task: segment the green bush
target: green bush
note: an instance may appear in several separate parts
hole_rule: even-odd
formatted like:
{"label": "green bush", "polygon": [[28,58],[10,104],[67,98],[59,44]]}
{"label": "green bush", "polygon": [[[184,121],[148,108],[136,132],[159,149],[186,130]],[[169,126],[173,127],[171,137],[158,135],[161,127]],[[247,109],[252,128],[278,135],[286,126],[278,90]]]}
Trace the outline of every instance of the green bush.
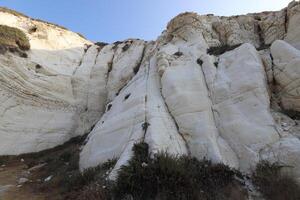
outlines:
{"label": "green bush", "polygon": [[214,164],[207,160],[200,160],[186,156],[173,156],[166,153],[160,153],[151,158],[148,151],[148,145],[145,143],[135,144],[133,149],[134,155],[127,165],[121,167],[117,181],[114,190],[117,199],[121,199],[127,196],[131,196],[136,200],[148,200],[158,198],[162,200],[195,200],[202,199],[206,200],[221,199],[233,199],[222,194],[222,198],[218,198],[223,191],[227,186],[236,182],[235,177],[241,175],[240,173],[222,164]]}
{"label": "green bush", "polygon": [[267,200],[300,200],[300,186],[294,178],[286,173],[282,171],[283,166],[281,166],[277,163],[270,163],[265,161],[261,161],[257,166],[252,176],[252,180],[258,189]]}
{"label": "green bush", "polygon": [[22,50],[29,50],[30,48],[30,44],[28,39],[24,32],[17,28],[11,27],[4,25],[0,25],[0,45],[7,46],[11,46],[18,47]]}

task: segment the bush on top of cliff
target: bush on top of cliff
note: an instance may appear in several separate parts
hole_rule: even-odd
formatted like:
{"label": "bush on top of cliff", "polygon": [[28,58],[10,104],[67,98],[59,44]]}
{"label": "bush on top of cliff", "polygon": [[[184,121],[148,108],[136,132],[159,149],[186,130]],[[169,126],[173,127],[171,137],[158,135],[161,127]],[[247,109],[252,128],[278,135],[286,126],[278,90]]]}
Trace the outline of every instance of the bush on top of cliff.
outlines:
{"label": "bush on top of cliff", "polygon": [[20,16],[24,17],[29,18],[29,17],[21,13],[11,9],[4,7],[0,7],[0,12],[4,12],[9,13],[16,16]]}
{"label": "bush on top of cliff", "polygon": [[237,176],[241,176],[241,174],[225,165],[221,164],[214,164],[210,161],[206,160],[200,160],[186,156],[173,156],[166,153],[160,153],[151,158],[148,151],[148,145],[145,143],[141,143],[134,146],[134,157],[130,160],[128,165],[121,167],[114,191],[118,200],[128,196],[138,200],[156,199],[157,198],[163,200],[195,200],[202,199],[206,200],[227,199],[244,199],[248,196],[244,190],[237,191],[241,188],[235,178]]}
{"label": "bush on top of cliff", "polygon": [[291,200],[300,200],[300,186],[296,179],[290,175],[282,171],[283,166],[282,166],[277,163],[270,163],[265,161],[261,161],[257,166],[253,174],[252,179],[254,183],[258,189],[262,194],[266,200],[284,200],[282,199]]}
{"label": "bush on top of cliff", "polygon": [[[15,16],[19,16],[27,18],[33,20],[44,23],[50,25],[57,27],[58,27],[64,30],[68,30],[67,28],[57,24],[49,22],[39,19],[35,19],[28,16],[24,14],[14,10],[4,7],[0,7],[0,12],[3,12],[11,14]],[[82,34],[78,33],[76,34],[78,35],[84,39],[86,39]]]}
{"label": "bush on top of cliff", "polygon": [[30,44],[28,39],[24,32],[17,28],[12,27],[4,25],[0,25],[0,45],[7,46],[11,46],[18,47],[22,50],[29,50],[30,48]]}

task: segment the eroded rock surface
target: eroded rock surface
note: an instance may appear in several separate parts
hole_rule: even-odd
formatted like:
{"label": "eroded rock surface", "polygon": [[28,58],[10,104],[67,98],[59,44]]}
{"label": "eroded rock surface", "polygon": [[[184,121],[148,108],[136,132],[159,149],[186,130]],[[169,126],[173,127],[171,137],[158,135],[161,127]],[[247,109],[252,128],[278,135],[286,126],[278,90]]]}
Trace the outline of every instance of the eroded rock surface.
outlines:
{"label": "eroded rock surface", "polygon": [[[221,17],[210,15],[200,16],[195,13],[183,13],[171,20],[166,29],[156,41],[149,42],[133,39],[106,45],[94,44],[76,34],[53,25],[5,12],[0,12],[0,24],[16,27],[25,32],[29,39],[31,48],[27,53],[27,58],[21,57],[13,52],[0,53],[0,155],[11,155],[38,151],[59,145],[75,136],[90,132],[80,157],[80,169],[96,166],[112,158],[117,158],[117,163],[110,177],[115,179],[119,168],[130,160],[134,143],[143,141],[149,144],[151,153],[166,152],[176,155],[189,155],[199,159],[207,158],[215,162],[221,162],[246,172],[250,172],[260,160],[266,160],[282,163],[287,166],[291,166],[296,177],[300,179],[300,159],[299,120],[298,116],[300,109],[300,56],[299,45],[300,37],[298,29],[300,12],[300,3],[294,0],[287,8],[276,12],[267,12],[228,17]],[[220,53],[215,55],[207,50],[216,46]]]}
{"label": "eroded rock surface", "polygon": [[[299,159],[300,153],[296,144],[299,140],[292,131],[288,132],[284,131],[273,117],[270,102],[281,82],[277,82],[276,67],[277,54],[273,54],[273,49],[277,43],[281,43],[280,48],[287,46],[290,52],[294,48],[284,41],[289,26],[286,14],[290,8],[279,11],[233,17],[199,16],[194,13],[184,13],[173,19],[168,25],[167,29],[150,48],[145,54],[138,73],[109,105],[110,108],[97,124],[81,154],[81,167],[85,168],[96,165],[110,158],[116,157],[120,159],[112,174],[113,179],[119,167],[130,159],[132,154],[131,149],[133,144],[140,141],[144,141],[148,143],[152,152],[165,151],[175,154],[188,154],[200,159],[205,157],[217,162],[222,162],[246,172],[250,172],[261,159],[275,161],[273,157],[267,154],[272,151],[277,158],[282,157],[279,162],[295,166],[295,171],[299,168],[291,157]],[[239,47],[219,56],[208,55],[207,48],[222,44],[232,45],[243,44]],[[141,94],[140,101],[135,103],[135,107],[128,108],[128,103],[136,98],[137,93]],[[293,156],[287,157],[282,156],[282,151],[293,152]],[[164,112],[155,112],[155,118],[151,114],[158,108]],[[278,50],[283,55],[291,62],[286,53]],[[298,103],[294,94],[290,99]],[[267,48],[269,44],[273,44],[271,51]],[[153,102],[153,96],[161,97]],[[300,78],[297,74],[293,73],[296,80]],[[296,110],[296,106],[291,106],[291,110]],[[125,102],[123,97],[130,96]],[[152,81],[153,76],[157,81]],[[285,98],[281,101],[287,102]],[[281,148],[282,144],[286,147]]]}

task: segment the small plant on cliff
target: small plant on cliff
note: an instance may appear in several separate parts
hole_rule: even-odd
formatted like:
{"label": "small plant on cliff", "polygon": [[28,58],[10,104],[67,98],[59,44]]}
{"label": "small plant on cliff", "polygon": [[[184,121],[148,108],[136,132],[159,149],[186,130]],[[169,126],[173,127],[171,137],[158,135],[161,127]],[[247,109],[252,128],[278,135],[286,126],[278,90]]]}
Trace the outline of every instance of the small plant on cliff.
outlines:
{"label": "small plant on cliff", "polygon": [[287,115],[294,120],[300,120],[300,112],[292,110],[284,110],[283,113]]}
{"label": "small plant on cliff", "polygon": [[[207,160],[200,160],[186,156],[173,156],[166,153],[159,153],[152,158],[149,154],[147,143],[138,143],[133,148],[134,154],[133,158],[129,161],[128,165],[121,167],[114,191],[117,199],[121,199],[127,196],[131,196],[134,200],[148,200],[157,198],[163,200],[193,200],[204,199],[208,200],[223,199],[235,199],[232,195],[232,190],[236,190],[235,187],[228,187],[234,185],[238,188],[235,178],[237,176],[241,176],[241,174],[225,165],[221,164],[214,164]],[[248,195],[242,194],[237,199],[243,199]],[[226,195],[225,190],[229,191]]]}
{"label": "small plant on cliff", "polygon": [[29,50],[30,48],[30,44],[28,39],[24,32],[19,29],[12,27],[11,27],[4,25],[0,25],[0,45],[5,46],[11,46],[18,47],[22,50]]}
{"label": "small plant on cliff", "polygon": [[233,45],[231,46],[226,44],[224,45],[214,47],[210,47],[207,51],[208,54],[218,56],[225,53],[225,52],[233,50],[241,45],[242,44]]}
{"label": "small plant on cliff", "polygon": [[265,161],[261,161],[257,166],[253,174],[252,178],[254,183],[258,189],[267,200],[300,200],[300,185],[293,177],[282,171],[283,166],[281,166],[277,163],[270,163]]}

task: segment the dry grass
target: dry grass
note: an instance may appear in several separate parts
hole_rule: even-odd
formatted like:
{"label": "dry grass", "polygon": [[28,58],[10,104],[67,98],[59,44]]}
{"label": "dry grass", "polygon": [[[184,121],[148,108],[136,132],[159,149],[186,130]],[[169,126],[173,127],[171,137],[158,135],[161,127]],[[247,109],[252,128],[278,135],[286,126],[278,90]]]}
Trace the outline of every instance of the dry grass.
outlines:
{"label": "dry grass", "polygon": [[0,25],[0,45],[3,46],[9,46],[18,47],[22,50],[29,50],[30,48],[30,44],[28,39],[24,32],[19,29],[12,27],[11,27],[4,25]]}
{"label": "dry grass", "polygon": [[119,172],[119,175],[113,192],[116,196],[116,199],[121,199],[128,196],[138,200],[152,200],[157,198],[161,200],[231,200],[235,199],[240,200],[246,199],[247,193],[235,179],[236,176],[242,176],[238,171],[234,170],[223,164],[214,164],[207,160],[197,160],[197,159],[185,156],[172,156],[165,153],[156,154],[152,159],[148,152],[148,145],[145,143],[141,143],[134,146],[134,156],[127,166],[123,166]]}
{"label": "dry grass", "polygon": [[11,9],[4,7],[0,7],[0,12],[4,12],[9,13],[16,16],[20,16],[24,17],[29,18],[29,17],[21,13]]}
{"label": "dry grass", "polygon": [[[4,7],[0,7],[0,12],[4,12],[17,16],[19,16],[31,19],[32,20],[34,20],[40,22],[45,23],[49,25],[55,26],[65,30],[69,30],[68,29],[64,27],[54,23],[49,22],[39,19],[35,19],[28,16],[24,14],[14,10]],[[77,34],[84,39],[86,39],[82,34],[78,33]]]}
{"label": "dry grass", "polygon": [[263,161],[258,164],[253,174],[252,178],[254,183],[258,189],[267,200],[300,200],[300,186],[294,178],[288,174],[283,172],[282,169],[283,167],[276,163],[271,163]]}

